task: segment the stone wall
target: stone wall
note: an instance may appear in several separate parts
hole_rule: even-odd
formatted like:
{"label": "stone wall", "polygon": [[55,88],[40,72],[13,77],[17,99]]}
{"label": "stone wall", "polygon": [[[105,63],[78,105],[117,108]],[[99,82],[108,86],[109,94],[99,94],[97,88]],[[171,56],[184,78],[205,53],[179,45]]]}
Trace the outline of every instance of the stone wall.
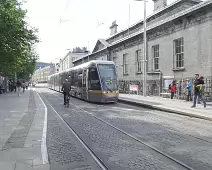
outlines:
{"label": "stone wall", "polygon": [[[177,78],[193,77],[194,74],[197,73],[207,77],[212,76],[212,67],[211,69],[212,61],[212,32],[211,34],[212,26],[212,12],[205,11],[201,13],[200,12],[198,17],[196,16],[184,18],[179,18],[179,19],[163,25],[152,30],[148,32],[148,49],[147,53],[148,59],[148,72],[154,71],[153,66],[153,57],[152,46],[159,44],[159,69],[164,76],[173,76]],[[137,80],[142,79],[142,74],[138,74],[136,71],[136,50],[143,48],[142,35],[140,35],[133,38],[127,40],[110,48],[110,56],[111,60],[116,56],[116,62],[119,80]],[[173,40],[183,37],[184,41],[184,68],[181,70],[173,71],[175,62],[173,54],[174,47],[173,46]],[[128,54],[127,62],[129,70],[128,74],[123,74],[123,54]],[[152,79],[152,76],[148,76],[148,79]]]}

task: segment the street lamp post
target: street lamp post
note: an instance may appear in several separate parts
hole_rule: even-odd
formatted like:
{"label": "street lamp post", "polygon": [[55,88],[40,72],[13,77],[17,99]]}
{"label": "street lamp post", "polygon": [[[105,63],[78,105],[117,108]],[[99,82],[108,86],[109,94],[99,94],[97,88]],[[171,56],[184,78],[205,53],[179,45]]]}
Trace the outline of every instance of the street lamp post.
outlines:
{"label": "street lamp post", "polygon": [[148,0],[134,0],[137,1],[144,1],[144,13],[143,28],[144,32],[143,33],[143,46],[144,44],[143,51],[143,96],[146,97],[146,93],[147,87],[146,89],[147,74],[146,63],[147,65],[147,43],[146,28],[146,1]]}

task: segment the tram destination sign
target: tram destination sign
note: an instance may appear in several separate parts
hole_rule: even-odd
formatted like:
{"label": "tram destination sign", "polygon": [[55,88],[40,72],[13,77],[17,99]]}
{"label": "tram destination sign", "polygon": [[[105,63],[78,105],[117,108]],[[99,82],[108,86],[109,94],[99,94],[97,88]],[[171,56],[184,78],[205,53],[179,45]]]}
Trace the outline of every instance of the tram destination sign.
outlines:
{"label": "tram destination sign", "polygon": [[99,64],[99,69],[106,70],[114,70],[115,68],[113,64]]}

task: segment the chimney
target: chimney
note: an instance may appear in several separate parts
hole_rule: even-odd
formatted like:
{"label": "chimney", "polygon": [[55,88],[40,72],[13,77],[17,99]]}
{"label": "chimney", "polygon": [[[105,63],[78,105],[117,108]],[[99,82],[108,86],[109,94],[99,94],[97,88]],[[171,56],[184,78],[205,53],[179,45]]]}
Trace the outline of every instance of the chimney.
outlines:
{"label": "chimney", "polygon": [[117,33],[117,29],[118,25],[116,23],[116,19],[112,24],[112,26],[110,28],[110,35],[113,35]]}
{"label": "chimney", "polygon": [[167,5],[167,0],[153,0],[154,4],[154,11],[160,10],[166,7]]}

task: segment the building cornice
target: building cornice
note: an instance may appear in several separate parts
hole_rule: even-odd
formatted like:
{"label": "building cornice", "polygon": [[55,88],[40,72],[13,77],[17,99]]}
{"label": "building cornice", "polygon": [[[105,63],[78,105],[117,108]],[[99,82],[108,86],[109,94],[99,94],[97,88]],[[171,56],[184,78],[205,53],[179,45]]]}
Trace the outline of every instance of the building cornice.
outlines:
{"label": "building cornice", "polygon": [[[152,24],[147,27],[147,32],[153,30],[153,29],[158,27],[175,20],[179,18],[184,16],[201,9],[202,8],[206,7],[210,5],[212,5],[212,0],[209,0],[202,2],[194,6],[182,11],[178,13],[168,17],[156,23]],[[112,43],[107,47],[97,51],[93,53],[83,57],[72,62],[74,63],[80,61],[82,59],[86,58],[86,57],[94,55],[105,50],[106,49],[130,39],[143,34],[143,30],[137,32],[130,34],[130,35],[116,41]],[[181,0],[174,2],[176,3],[180,1],[182,1]]]}
{"label": "building cornice", "polygon": [[[147,31],[149,31],[155,28],[170,22],[181,17],[193,12],[207,6],[212,4],[212,1],[210,0],[203,2],[190,8],[180,12],[176,14],[166,18],[161,21],[154,24],[152,24],[147,27]],[[118,40],[112,43],[111,43],[110,47],[117,44],[134,37],[139,35],[142,34],[143,34],[143,30],[141,31],[139,31],[128,36]]]}

